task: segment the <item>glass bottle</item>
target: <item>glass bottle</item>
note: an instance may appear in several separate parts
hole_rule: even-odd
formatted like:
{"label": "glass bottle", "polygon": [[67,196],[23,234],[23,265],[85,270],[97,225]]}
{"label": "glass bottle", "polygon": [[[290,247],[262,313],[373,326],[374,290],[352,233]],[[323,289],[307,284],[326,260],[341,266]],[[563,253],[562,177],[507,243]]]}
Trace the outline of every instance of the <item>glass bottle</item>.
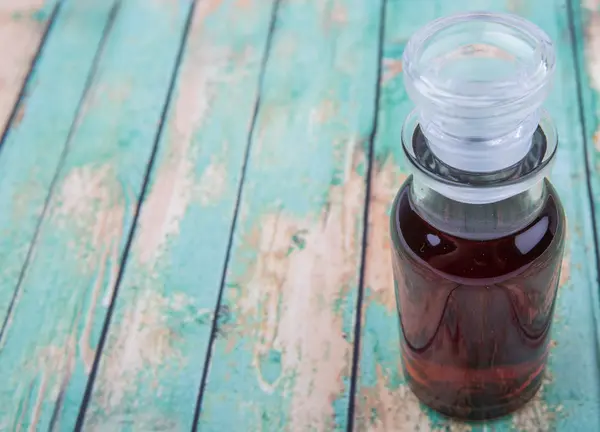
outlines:
{"label": "glass bottle", "polygon": [[390,214],[395,287],[401,330],[401,343],[404,371],[411,389],[423,403],[444,414],[465,419],[487,419],[503,415],[523,406],[539,389],[548,354],[549,338],[565,241],[565,213],[556,192],[546,177],[557,149],[557,134],[552,121],[541,106],[549,91],[555,64],[553,46],[547,35],[531,23],[512,14],[468,13],[435,20],[414,34],[406,46],[403,59],[406,90],[417,107],[406,119],[402,136],[403,146],[412,174],[398,192]]}

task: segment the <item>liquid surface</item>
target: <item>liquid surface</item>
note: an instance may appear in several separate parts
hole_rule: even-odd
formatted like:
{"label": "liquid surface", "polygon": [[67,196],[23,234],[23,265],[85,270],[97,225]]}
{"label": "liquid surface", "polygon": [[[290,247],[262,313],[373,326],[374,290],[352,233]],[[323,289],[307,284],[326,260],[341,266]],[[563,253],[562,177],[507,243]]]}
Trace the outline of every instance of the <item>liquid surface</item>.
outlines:
{"label": "liquid surface", "polygon": [[411,388],[422,401],[444,414],[463,418],[486,419],[505,414],[518,408],[533,396],[539,387],[546,362],[550,330],[560,271],[564,240],[564,218],[562,208],[551,186],[543,209],[528,226],[511,235],[489,240],[469,240],[445,233],[431,225],[416,212],[409,195],[410,181],[400,190],[392,212],[393,261],[396,293],[402,333],[403,364]]}

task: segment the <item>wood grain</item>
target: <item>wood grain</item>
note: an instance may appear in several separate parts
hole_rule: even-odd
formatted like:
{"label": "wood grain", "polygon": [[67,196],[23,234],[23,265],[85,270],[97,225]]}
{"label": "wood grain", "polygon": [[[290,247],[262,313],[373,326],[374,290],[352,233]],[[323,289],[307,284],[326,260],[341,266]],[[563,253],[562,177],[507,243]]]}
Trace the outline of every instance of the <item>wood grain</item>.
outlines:
{"label": "wood grain", "polygon": [[0,152],[0,253],[2,268],[0,274],[0,321],[3,334],[10,305],[18,291],[19,280],[28,257],[54,176],[62,158],[71,126],[75,119],[81,99],[87,87],[95,56],[98,50],[109,19],[112,2],[94,0],[66,1],[60,8],[30,80],[25,90],[25,95],[18,107],[18,115],[8,131]]}
{"label": "wood grain", "polygon": [[[191,2],[125,0],[119,9],[99,61],[93,82],[82,107],[51,197],[18,296],[3,336],[0,360],[0,407],[0,424],[10,428],[73,430],[109,302],[127,235],[129,231],[170,82]],[[77,11],[77,33],[71,37],[77,39],[107,13],[102,9],[111,6],[106,1],[73,2],[73,9],[86,4],[87,9]],[[34,159],[26,168],[40,172],[57,167]],[[38,140],[31,150],[39,159],[46,149],[47,141]],[[11,185],[11,178],[5,178],[0,185]],[[55,61],[66,59],[57,52]],[[89,55],[77,51],[70,56]]]}
{"label": "wood grain", "polygon": [[39,48],[54,8],[59,0],[3,0],[0,4],[0,52],[2,56],[0,63],[0,130],[4,130],[14,107]]}
{"label": "wood grain", "polygon": [[[600,101],[599,97],[600,91],[600,0],[585,0],[573,4],[573,24],[576,34],[576,46],[578,55],[582,98],[584,103],[584,118],[587,128],[585,132],[588,143],[588,152],[593,190],[597,192],[600,185],[599,173],[600,169]],[[600,198],[594,193],[594,202],[596,207],[600,206]]]}
{"label": "wood grain", "polygon": [[113,316],[85,426],[86,430],[119,430],[126,424],[133,424],[139,430],[189,431],[192,426],[210,334],[214,308],[217,301],[248,136],[258,92],[259,79],[274,2],[269,0],[224,0],[220,2],[199,2],[196,6],[172,103],[161,139],[147,197],[142,207],[140,220]]}
{"label": "wood grain", "polygon": [[[2,268],[0,274],[0,323],[4,322],[41,215],[51,182],[59,163],[73,121],[106,25],[112,2],[84,0],[78,2],[68,1],[61,7],[25,92],[25,96],[18,106],[18,115],[8,131],[0,152],[0,252]],[[10,97],[11,92],[7,90],[0,98]],[[19,19],[31,19],[29,12]]]}
{"label": "wood grain", "polygon": [[[600,0],[586,0],[579,2],[575,2],[571,4],[573,15],[573,29],[575,33],[575,48],[577,56],[581,99],[583,104],[583,120],[585,124],[585,135],[587,155],[587,167],[589,171],[590,191],[590,197],[593,202],[595,213],[595,219],[597,242],[600,231]],[[600,320],[597,325],[599,335],[600,333]]]}
{"label": "wood grain", "polygon": [[358,392],[356,398],[356,430],[399,431],[430,430],[503,430],[547,431],[552,430],[597,430],[600,426],[597,410],[600,400],[599,374],[596,357],[598,342],[594,331],[598,316],[598,306],[595,295],[597,277],[589,203],[587,199],[582,138],[573,61],[565,2],[560,0],[518,2],[468,1],[469,9],[508,10],[520,14],[540,25],[556,42],[559,64],[554,91],[547,104],[556,121],[562,140],[552,179],[560,193],[567,211],[570,231],[553,334],[553,346],[548,374],[541,393],[534,401],[512,417],[482,425],[450,422],[422,407],[406,386],[400,365],[398,319],[395,305],[390,260],[388,224],[390,206],[397,189],[408,174],[400,146],[401,122],[412,106],[403,88],[401,57],[406,40],[419,27],[435,18],[465,9],[466,2],[451,3],[434,0],[420,3],[417,9],[410,1],[388,2],[387,9],[381,97],[377,138],[375,144],[369,217],[369,236],[367,250]]}
{"label": "wood grain", "polygon": [[353,346],[353,327],[360,262],[365,184],[366,145],[373,126],[374,98],[376,88],[380,2],[369,0],[331,0],[319,2],[282,1],[278,11],[272,49],[266,69],[264,89],[255,130],[223,299],[199,424],[202,431],[245,430],[344,430],[346,425]]}
{"label": "wood grain", "polygon": [[[592,208],[600,215],[600,0],[533,0],[387,0],[383,59],[378,59],[381,0],[198,0],[194,10],[191,0],[62,0],[0,153],[0,430],[73,430],[95,360],[100,359],[83,430],[189,430],[193,425],[204,431],[269,430],[347,430],[360,267],[364,265],[364,277],[354,429],[359,431],[510,430],[537,431],[600,431],[600,374],[599,365],[600,305]],[[538,23],[555,40],[559,63],[554,91],[547,105],[557,122],[561,143],[552,179],[562,197],[569,219],[568,251],[563,265],[548,374],[539,397],[513,416],[483,425],[449,421],[422,407],[408,389],[400,367],[399,337],[390,261],[388,222],[391,200],[408,174],[401,150],[400,127],[412,105],[403,89],[401,53],[409,36],[420,26],[439,16],[467,9],[510,10]],[[0,0],[0,125],[8,120],[57,0]],[[117,280],[156,139],[158,148],[124,274],[115,300]],[[157,137],[190,11],[195,11],[161,137]],[[366,262],[361,263],[366,171],[372,163]],[[96,352],[110,303],[115,302],[103,354]],[[208,366],[199,422],[193,424],[204,366]],[[368,160],[369,141],[377,121],[373,161]],[[275,31],[268,51],[269,25],[276,9]],[[245,177],[238,208],[238,186]],[[234,228],[229,262],[230,226]],[[247,143],[251,144],[244,178]],[[220,308],[214,310],[222,288]],[[374,102],[380,84],[379,106]]]}

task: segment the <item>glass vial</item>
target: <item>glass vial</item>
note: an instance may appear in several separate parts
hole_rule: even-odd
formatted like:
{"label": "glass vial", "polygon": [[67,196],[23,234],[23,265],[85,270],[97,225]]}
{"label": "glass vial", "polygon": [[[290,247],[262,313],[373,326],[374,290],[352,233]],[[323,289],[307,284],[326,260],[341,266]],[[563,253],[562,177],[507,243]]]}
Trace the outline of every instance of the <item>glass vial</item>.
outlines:
{"label": "glass vial", "polygon": [[552,121],[541,106],[549,90],[555,63],[554,49],[547,35],[527,20],[507,14],[467,13],[433,21],[410,38],[403,56],[406,89],[417,108],[405,120],[402,141],[412,174],[399,191],[391,211],[391,227],[395,289],[401,329],[401,344],[404,370],[409,385],[421,401],[443,414],[466,419],[488,419],[506,414],[525,404],[539,390],[548,354],[550,332],[565,241],[565,215],[560,200],[547,177],[557,146],[557,134]]}

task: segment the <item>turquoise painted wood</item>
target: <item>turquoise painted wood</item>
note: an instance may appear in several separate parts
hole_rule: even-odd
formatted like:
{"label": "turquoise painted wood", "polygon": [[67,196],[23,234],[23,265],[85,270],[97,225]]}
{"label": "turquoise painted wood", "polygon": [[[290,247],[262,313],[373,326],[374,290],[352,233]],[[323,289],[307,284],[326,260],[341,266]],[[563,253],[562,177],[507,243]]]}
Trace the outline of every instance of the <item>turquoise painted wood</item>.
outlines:
{"label": "turquoise painted wood", "polygon": [[217,301],[249,132],[258,93],[259,78],[274,2],[267,0],[238,1],[226,0],[220,3],[200,2],[196,6],[181,68],[147,195],[119,293],[85,425],[89,429],[119,430],[120,425],[129,424],[136,430],[189,431],[192,426],[211,329],[214,308]]}
{"label": "turquoise painted wood", "polygon": [[596,218],[595,222],[597,234],[600,233],[600,0],[588,0],[573,3],[573,24],[576,31],[576,50],[583,108],[583,120],[585,124],[585,135],[588,160],[589,177]]}
{"label": "turquoise painted wood", "polygon": [[[552,180],[561,195],[568,215],[570,231],[553,333],[554,347],[551,353],[548,377],[540,395],[524,409],[512,417],[482,425],[468,425],[474,430],[600,430],[600,379],[597,354],[598,340],[595,330],[598,322],[597,283],[596,263],[584,165],[584,144],[582,139],[574,69],[565,1],[531,1],[506,4],[494,1],[468,2],[473,9],[508,10],[526,17],[542,27],[556,43],[559,63],[554,91],[547,104],[557,123],[561,144]],[[418,9],[410,2],[388,2],[383,60],[382,94],[380,103],[378,135],[375,146],[370,207],[370,235],[367,249],[360,370],[356,407],[356,430],[463,430],[466,425],[447,421],[423,408],[407,388],[399,366],[399,338],[398,321],[392,289],[392,273],[387,261],[390,254],[388,239],[389,205],[407,172],[399,142],[401,123],[397,120],[406,117],[412,106],[403,88],[401,56],[406,40],[418,27],[435,18],[464,9],[461,4],[440,1],[424,2]]]}
{"label": "turquoise painted wood", "polygon": [[[93,61],[105,30],[112,5],[110,1],[96,0],[66,1],[61,6],[32,76],[25,90],[25,96],[18,107],[17,115],[0,149],[0,259],[3,268],[0,274],[0,323],[4,323],[9,306],[12,300],[39,221],[50,186],[65,147],[70,128],[73,122],[92,67]],[[17,89],[12,89],[5,97],[12,99]]]}
{"label": "turquoise painted wood", "polygon": [[[121,3],[100,56],[91,87],[80,110],[64,161],[61,165],[48,207],[33,248],[33,253],[3,335],[0,359],[0,388],[1,424],[10,431],[16,428],[73,430],[114,285],[125,241],[128,234],[169,85],[191,2],[149,2],[145,0],[128,0]],[[26,166],[22,176],[46,169],[54,171],[56,167],[42,161],[49,142],[39,140],[29,153],[42,160]],[[103,19],[104,2],[95,2],[96,9],[78,11],[78,30],[73,39],[84,33],[85,17]],[[59,52],[55,61],[70,58]],[[87,52],[75,52],[70,56],[87,55]],[[1,183],[6,189],[11,185],[9,180]],[[46,104],[57,104],[57,100],[45,100]],[[24,161],[30,156],[21,152]]]}
{"label": "turquoise painted wood", "polygon": [[[320,0],[1,0],[0,11],[0,126],[7,122],[48,23],[53,22],[0,151],[0,345],[0,430],[120,430],[219,431],[255,430],[456,431],[600,431],[600,305],[593,208],[600,212],[600,2],[596,0]],[[407,173],[400,146],[400,126],[412,106],[403,89],[401,54],[408,37],[420,26],[439,16],[466,9],[511,10],[539,24],[556,41],[559,63],[555,88],[547,106],[556,120],[562,142],[552,179],[564,201],[569,220],[569,233],[548,375],[541,394],[517,414],[494,422],[470,424],[447,420],[422,407],[406,386],[400,370],[398,321],[395,310],[388,238],[389,204]]]}
{"label": "turquoise painted wood", "polygon": [[18,98],[31,65],[35,58],[59,0],[3,0],[0,4],[0,52],[2,56],[2,63],[0,67],[0,129],[4,129]]}
{"label": "turquoise painted wood", "polygon": [[365,184],[366,150],[373,125],[377,67],[380,1],[345,0],[333,2],[282,1],[277,12],[271,52],[266,68],[256,128],[254,132],[233,247],[212,355],[199,425],[201,431],[247,430],[343,430],[347,424],[353,345],[353,329],[360,264]]}

